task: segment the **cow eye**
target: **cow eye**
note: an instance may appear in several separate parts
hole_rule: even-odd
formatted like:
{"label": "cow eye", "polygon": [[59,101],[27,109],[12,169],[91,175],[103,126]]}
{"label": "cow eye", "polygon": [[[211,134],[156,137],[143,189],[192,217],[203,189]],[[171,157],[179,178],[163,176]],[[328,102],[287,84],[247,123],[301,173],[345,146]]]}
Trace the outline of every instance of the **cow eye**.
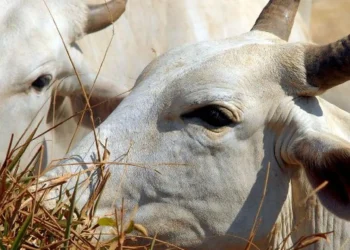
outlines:
{"label": "cow eye", "polygon": [[51,75],[45,75],[38,77],[32,84],[32,86],[35,90],[40,91],[41,91],[51,83],[52,77]]}
{"label": "cow eye", "polygon": [[218,106],[214,105],[210,105],[195,110],[181,116],[184,118],[196,118],[201,120],[214,127],[222,127],[227,126],[233,123],[233,121],[230,117],[229,115],[230,111],[225,108]]}

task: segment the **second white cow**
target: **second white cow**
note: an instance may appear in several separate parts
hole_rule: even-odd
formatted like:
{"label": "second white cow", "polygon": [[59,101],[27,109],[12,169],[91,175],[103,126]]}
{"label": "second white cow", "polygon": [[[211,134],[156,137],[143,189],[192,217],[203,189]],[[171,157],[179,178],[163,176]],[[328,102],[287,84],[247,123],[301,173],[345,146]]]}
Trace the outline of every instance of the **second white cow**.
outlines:
{"label": "second white cow", "polygon": [[[117,83],[102,76],[98,77],[95,85],[96,72],[85,62],[81,51],[75,42],[86,34],[97,31],[107,26],[118,18],[125,10],[125,0],[109,2],[107,9],[105,4],[90,6],[79,0],[65,0],[61,1],[47,0],[43,1],[31,0],[0,1],[0,112],[0,162],[4,162],[11,135],[14,134],[13,148],[27,128],[26,134],[16,146],[22,145],[29,134],[36,126],[39,120],[43,119],[37,135],[48,130],[59,122],[60,108],[67,98],[79,98],[84,100],[83,87],[90,97],[91,104],[95,104],[102,100],[111,100],[102,107],[112,106],[113,109],[122,99],[122,93],[127,90]],[[45,163],[51,159],[50,154],[55,154],[56,157],[62,157],[76,127],[75,121],[69,126],[65,125],[66,131],[61,131],[54,139],[52,131],[34,141],[21,160],[24,167],[34,153],[37,145],[44,144],[46,153],[44,159]],[[107,114],[97,112],[104,109],[96,109],[96,117],[101,116],[103,120]],[[77,109],[73,111],[81,111]]]}

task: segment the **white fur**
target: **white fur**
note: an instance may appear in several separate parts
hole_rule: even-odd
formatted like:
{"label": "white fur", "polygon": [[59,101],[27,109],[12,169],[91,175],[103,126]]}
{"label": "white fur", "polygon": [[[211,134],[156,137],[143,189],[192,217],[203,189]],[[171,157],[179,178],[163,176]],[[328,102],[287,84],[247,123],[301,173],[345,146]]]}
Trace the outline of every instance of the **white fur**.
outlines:
{"label": "white fur", "polygon": [[[144,225],[152,235],[156,233],[159,238],[181,246],[203,249],[244,249],[247,243],[240,238],[248,239],[262,197],[268,166],[270,164],[269,180],[259,217],[259,226],[253,242],[262,249],[270,245],[275,248],[288,236],[287,247],[292,247],[300,237],[322,232],[336,231],[330,238],[331,244],[321,241],[308,249],[338,249],[341,244],[346,246],[350,233],[350,224],[332,214],[334,213],[349,220],[349,204],[343,205],[337,202],[335,197],[328,197],[327,210],[314,197],[306,203],[302,202],[312,191],[303,170],[309,168],[298,162],[294,146],[299,141],[316,142],[313,135],[327,136],[323,145],[319,145],[319,155],[328,147],[343,141],[344,145],[350,145],[348,136],[350,115],[319,98],[304,95],[317,95],[318,89],[307,83],[303,62],[305,46],[301,44],[288,44],[267,33],[255,31],[227,40],[203,42],[174,49],[153,61],[138,78],[136,86],[131,93],[99,128],[99,140],[103,142],[108,138],[110,160],[116,163],[108,165],[111,176],[101,197],[97,215],[113,213],[115,205],[120,206],[123,197],[125,201],[125,209],[130,212],[138,205],[135,221]],[[201,119],[188,119],[181,116],[189,111],[211,104],[220,105],[236,115],[237,119],[230,125],[212,131]],[[91,165],[97,155],[94,143],[94,135],[90,134],[82,140],[70,154],[70,159],[61,163],[85,163],[80,165],[60,167],[49,173],[48,177],[58,176],[67,172],[78,172]],[[80,175],[80,181],[91,176],[92,184],[80,192],[78,206],[86,202],[97,181],[97,175]],[[76,182],[74,178],[66,185],[71,190]],[[317,161],[316,155],[312,154],[308,157]],[[323,171],[315,167],[314,171]]]}
{"label": "white fur", "polygon": [[[81,52],[72,44],[83,35],[87,19],[87,4],[80,0],[17,0],[9,1],[0,1],[0,31],[1,35],[0,42],[0,115],[1,119],[0,124],[0,161],[3,161],[13,132],[15,143],[29,125],[28,132],[19,145],[21,145],[40,120],[44,118],[37,134],[47,130],[79,109],[68,112],[59,106],[72,106],[67,98],[78,99],[81,92],[80,85],[75,77],[75,73],[67,53],[69,53],[78,72],[85,75],[81,78],[86,91],[90,92],[96,73],[85,63]],[[30,160],[39,145],[43,142],[47,150],[44,159],[44,166],[55,157],[63,157],[77,125],[75,120],[71,120],[62,127],[48,133],[34,141],[30,148],[22,158],[23,167]],[[116,96],[125,90],[109,80],[101,76],[96,82],[96,90],[91,97],[108,98]],[[53,79],[52,85],[39,93],[31,85],[38,77],[49,74]],[[59,95],[54,101],[50,98],[54,95]],[[62,79],[66,79],[64,83],[60,83]],[[100,114],[96,112],[96,120]]]}

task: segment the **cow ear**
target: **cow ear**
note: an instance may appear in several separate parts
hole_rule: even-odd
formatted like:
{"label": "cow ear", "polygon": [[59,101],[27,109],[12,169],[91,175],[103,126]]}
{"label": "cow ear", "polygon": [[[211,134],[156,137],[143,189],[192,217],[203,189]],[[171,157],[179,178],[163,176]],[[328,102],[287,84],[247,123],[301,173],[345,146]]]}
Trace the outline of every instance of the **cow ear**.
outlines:
{"label": "cow ear", "polygon": [[[100,75],[96,78],[97,73],[91,69],[84,59],[84,57],[78,45],[73,43],[70,49],[70,58],[73,58],[75,68],[71,64],[68,60],[64,65],[61,81],[58,82],[57,89],[57,95],[62,96],[69,97],[72,103],[73,111],[78,112],[82,111],[85,107],[86,101],[82,89],[82,85],[87,95],[90,97],[90,105],[94,107],[94,117],[102,122],[119,104],[128,93],[128,89],[120,83],[104,77]],[[90,118],[86,119],[83,119],[83,124],[91,128],[91,123]]]}
{"label": "cow ear", "polygon": [[[93,110],[95,120],[99,123],[105,120],[125,97],[128,93],[128,89],[109,79],[99,76],[96,81],[96,74],[92,73],[86,73],[88,74],[81,73],[79,78],[75,75],[67,77],[59,83],[57,93],[61,96],[66,96],[70,98],[74,112],[80,112],[86,107],[86,100],[81,87],[81,83],[84,88],[86,95],[90,97],[89,102]],[[87,111],[82,124],[87,127],[91,127],[91,121]]]}
{"label": "cow ear", "polygon": [[313,188],[316,188],[327,181],[329,183],[317,193],[322,204],[328,209],[336,215],[344,219],[350,220],[350,143],[334,135],[315,131],[308,131],[301,137],[293,141],[289,148],[291,155],[305,170],[307,176]]}

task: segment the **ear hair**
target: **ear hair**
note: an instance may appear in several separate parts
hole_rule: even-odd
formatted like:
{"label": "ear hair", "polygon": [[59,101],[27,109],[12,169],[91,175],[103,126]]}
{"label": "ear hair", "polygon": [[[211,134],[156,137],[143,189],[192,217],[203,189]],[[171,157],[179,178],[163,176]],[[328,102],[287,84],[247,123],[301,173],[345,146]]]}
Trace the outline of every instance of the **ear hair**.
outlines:
{"label": "ear hair", "polygon": [[299,164],[302,165],[313,188],[315,188],[327,181],[329,181],[327,185],[317,193],[320,200],[324,206],[338,216],[345,219],[350,219],[350,143],[340,138],[330,134],[312,131],[308,131],[306,135],[294,141],[290,148],[290,152]]}
{"label": "ear hair", "polygon": [[[102,96],[96,96],[92,95],[89,101],[91,107],[94,115],[95,125],[97,126],[105,120],[113,111],[120,103],[127,94],[121,94],[117,96],[110,98],[105,98]],[[84,110],[86,107],[86,102],[84,97],[80,94],[81,95],[71,96],[70,99],[73,110],[77,112]],[[91,117],[90,119],[89,111],[86,111],[84,116],[82,120],[82,125],[88,128],[92,128]],[[80,116],[75,117],[79,120]]]}

